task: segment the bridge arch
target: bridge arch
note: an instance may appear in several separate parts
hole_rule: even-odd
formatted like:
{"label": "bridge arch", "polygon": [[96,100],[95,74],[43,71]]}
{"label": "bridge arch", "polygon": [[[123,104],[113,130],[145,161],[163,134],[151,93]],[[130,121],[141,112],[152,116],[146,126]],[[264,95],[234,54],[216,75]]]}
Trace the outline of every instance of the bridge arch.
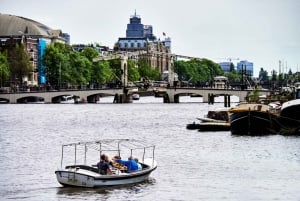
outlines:
{"label": "bridge arch", "polygon": [[[169,100],[168,102],[172,103],[176,103],[180,94],[195,94],[199,95],[203,97],[203,102],[209,102],[211,97],[214,96],[234,96],[238,97],[239,101],[244,101],[248,94],[252,92],[251,90],[242,90],[224,89],[204,88],[167,88],[164,92],[168,94],[166,96]],[[268,92],[266,91],[260,91],[260,94],[268,94]]]}
{"label": "bridge arch", "polygon": [[[200,93],[177,93],[175,94],[174,95],[174,103],[179,103],[180,101],[180,97],[186,96],[190,96],[191,98],[194,97],[202,97],[203,100],[203,95]],[[169,96],[168,98],[170,98]]]}
{"label": "bridge arch", "polygon": [[25,97],[18,98],[16,102],[19,103],[40,103],[44,102],[44,98],[39,96],[23,96]]}
{"label": "bridge arch", "polygon": [[9,103],[10,102],[9,99],[4,98],[0,98],[0,103]]}
{"label": "bridge arch", "polygon": [[72,94],[67,93],[65,94],[64,94],[52,97],[51,99],[51,103],[60,103],[64,101],[71,101],[73,100],[74,102],[74,99],[76,96]]}
{"label": "bridge arch", "polygon": [[115,96],[116,96],[116,94],[110,93],[95,93],[97,94],[92,94],[87,96],[86,99],[87,97],[87,102],[90,103],[94,103],[101,102],[101,99],[106,97]]}

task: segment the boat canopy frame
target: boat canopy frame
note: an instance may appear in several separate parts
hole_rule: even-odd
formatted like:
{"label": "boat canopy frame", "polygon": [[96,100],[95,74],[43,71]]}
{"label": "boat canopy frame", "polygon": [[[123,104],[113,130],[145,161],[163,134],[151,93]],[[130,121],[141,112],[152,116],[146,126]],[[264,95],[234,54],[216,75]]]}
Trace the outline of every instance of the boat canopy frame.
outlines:
{"label": "boat canopy frame", "polygon": [[[67,147],[74,147],[74,165],[76,165],[77,161],[77,147],[80,146],[84,146],[84,165],[86,165],[87,159],[86,161],[87,156],[86,155],[88,148],[98,151],[99,151],[99,161],[101,156],[102,152],[107,151],[116,151],[120,157],[121,155],[121,151],[120,147],[127,148],[127,150],[130,150],[130,157],[134,156],[133,155],[133,151],[136,150],[143,150],[142,162],[144,162],[146,151],[148,149],[152,149],[152,160],[154,164],[155,152],[155,145],[150,145],[146,143],[147,142],[143,140],[129,139],[102,139],[104,140],[90,141],[73,143],[65,144],[62,145],[61,156],[61,168],[63,168],[64,152],[64,148]],[[113,145],[118,145],[115,147],[111,145]]]}

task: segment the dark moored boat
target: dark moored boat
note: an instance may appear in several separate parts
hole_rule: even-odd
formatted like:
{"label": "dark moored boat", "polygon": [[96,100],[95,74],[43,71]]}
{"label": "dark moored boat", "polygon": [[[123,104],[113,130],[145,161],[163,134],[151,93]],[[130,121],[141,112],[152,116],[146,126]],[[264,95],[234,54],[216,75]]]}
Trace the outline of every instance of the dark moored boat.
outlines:
{"label": "dark moored boat", "polygon": [[278,122],[278,116],[277,112],[272,109],[271,106],[262,104],[241,103],[235,107],[229,110],[230,114],[230,119],[231,133],[235,135],[261,135],[276,134],[280,131],[280,126]]}
{"label": "dark moored boat", "polygon": [[296,92],[296,98],[297,99],[288,101],[282,104],[280,115],[281,130],[281,134],[300,134],[300,89],[298,88]]}

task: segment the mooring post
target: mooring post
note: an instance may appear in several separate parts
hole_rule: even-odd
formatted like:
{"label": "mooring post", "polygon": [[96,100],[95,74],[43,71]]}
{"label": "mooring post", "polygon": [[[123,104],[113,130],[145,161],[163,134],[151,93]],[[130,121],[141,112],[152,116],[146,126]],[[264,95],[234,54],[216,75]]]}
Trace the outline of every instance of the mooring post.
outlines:
{"label": "mooring post", "polygon": [[224,107],[227,107],[228,106],[227,101],[227,95],[224,95]]}

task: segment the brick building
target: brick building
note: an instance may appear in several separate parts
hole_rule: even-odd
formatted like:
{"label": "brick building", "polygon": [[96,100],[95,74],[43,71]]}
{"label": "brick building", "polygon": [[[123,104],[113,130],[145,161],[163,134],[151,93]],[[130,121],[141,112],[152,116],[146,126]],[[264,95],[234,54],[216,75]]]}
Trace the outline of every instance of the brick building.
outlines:
{"label": "brick building", "polygon": [[20,82],[16,77],[12,77],[9,79],[11,84],[16,84],[28,86],[34,86],[46,84],[45,66],[43,66],[42,62],[42,58],[46,48],[47,44],[55,43],[56,42],[69,43],[70,39],[69,34],[64,33],[60,30],[56,30],[52,29],[45,25],[30,19],[18,16],[6,14],[0,14],[0,51],[7,51],[8,55],[8,60],[10,64],[14,57],[16,56],[12,55],[12,49],[16,47],[16,44],[20,44],[22,43],[29,56],[30,61],[33,67],[33,71],[26,76],[22,77],[23,83],[18,83]]}

